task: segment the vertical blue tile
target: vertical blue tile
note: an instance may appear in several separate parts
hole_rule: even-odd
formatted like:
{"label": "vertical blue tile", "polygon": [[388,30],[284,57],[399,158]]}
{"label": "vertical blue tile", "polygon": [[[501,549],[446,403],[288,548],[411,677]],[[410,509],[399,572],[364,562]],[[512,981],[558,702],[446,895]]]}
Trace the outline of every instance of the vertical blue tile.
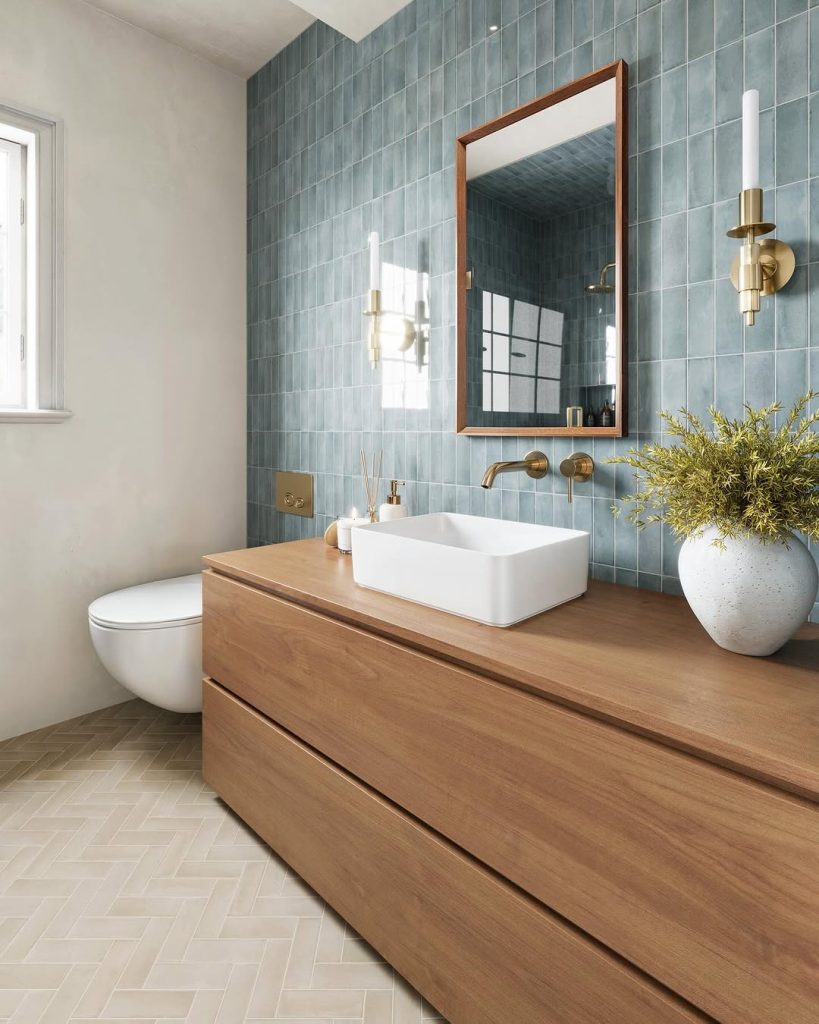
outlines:
{"label": "vertical blue tile", "polygon": [[661,149],[653,149],[640,154],[637,160],[637,187],[638,217],[640,221],[648,220],[658,217],[661,211],[661,200],[663,184],[663,166],[662,159],[663,155]]}
{"label": "vertical blue tile", "polygon": [[688,291],[688,329],[689,333],[688,348],[689,357],[711,356],[714,351],[714,287],[713,282],[708,281],[690,285]]}
{"label": "vertical blue tile", "polygon": [[714,49],[714,0],[688,0],[688,60],[695,60]]}
{"label": "vertical blue tile", "polygon": [[744,48],[741,40],[716,51],[715,62],[715,80],[719,86],[716,91],[716,121],[718,125],[740,117],[742,113],[742,93]]}
{"label": "vertical blue tile", "polygon": [[720,356],[716,357],[716,384],[715,405],[726,417],[742,419],[743,415],[744,387],[743,372],[743,357],[737,354]]}
{"label": "vertical blue tile", "polygon": [[806,349],[795,349],[776,353],[776,400],[782,404],[782,414],[786,414],[790,407],[809,390],[809,377],[808,354]]}
{"label": "vertical blue tile", "polygon": [[687,400],[687,377],[688,361],[684,359],[665,359],[662,365],[662,409],[676,415],[686,404]]}
{"label": "vertical blue tile", "polygon": [[713,127],[714,123],[714,104],[715,100],[714,77],[714,59],[711,53],[693,62],[688,67],[688,130],[691,135],[701,132]]}
{"label": "vertical blue tile", "polygon": [[776,107],[776,184],[780,185],[806,178],[808,174],[808,113],[807,100],[803,97]]}
{"label": "vertical blue tile", "polygon": [[717,47],[723,46],[741,37],[743,32],[743,0],[720,0],[715,5],[716,20],[715,25],[715,42]]}
{"label": "vertical blue tile", "polygon": [[728,278],[721,278],[715,282],[715,345],[717,354],[741,353],[743,349],[742,323],[738,305],[738,294]]}
{"label": "vertical blue tile", "polygon": [[780,104],[805,95],[808,90],[808,18],[806,14],[776,25],[776,102]]}
{"label": "vertical blue tile", "polygon": [[775,399],[775,356],[773,352],[746,352],[744,362],[745,384],[745,401],[755,407],[761,407],[772,403]]}
{"label": "vertical blue tile", "polygon": [[[685,210],[687,205],[687,190],[689,174],[688,163],[687,141],[683,138],[662,148],[662,196],[661,213],[666,214],[677,213]],[[652,150],[648,153],[657,152]],[[642,184],[640,188],[642,195]]]}
{"label": "vertical blue tile", "polygon": [[678,287],[662,292],[662,356],[664,360],[676,360],[687,355],[688,322],[687,317],[687,287]]}
{"label": "vertical blue tile", "polygon": [[638,108],[638,150],[642,151],[659,145],[662,141],[661,120],[661,82],[660,78],[655,78],[638,86],[637,96]]}
{"label": "vertical blue tile", "polygon": [[642,82],[654,77],[659,74],[661,66],[661,6],[655,6],[639,14],[637,31],[638,35],[638,60],[636,70],[636,79]]}
{"label": "vertical blue tile", "polygon": [[713,207],[706,206],[690,210],[688,214],[688,280],[693,282],[711,279],[713,275]]}
{"label": "vertical blue tile", "polygon": [[687,276],[687,216],[684,212],[663,218],[662,223],[662,279],[663,289],[685,284]]}
{"label": "vertical blue tile", "polygon": [[666,0],[661,6],[662,16],[662,69],[666,71],[679,66],[687,60],[687,0]]}
{"label": "vertical blue tile", "polygon": [[683,139],[687,133],[687,67],[680,67],[664,75],[662,79],[662,119],[663,123],[662,138],[665,143]]}
{"label": "vertical blue tile", "polygon": [[714,404],[714,382],[715,368],[713,356],[704,358],[693,358],[688,360],[688,402],[687,407],[695,414],[703,418],[707,417],[709,407]]}
{"label": "vertical blue tile", "polygon": [[[760,109],[765,109],[773,105],[776,97],[775,58],[775,29],[768,28],[745,38],[745,70],[744,88],[755,88],[759,91],[760,101]],[[741,90],[742,84],[738,82],[736,88]]]}
{"label": "vertical blue tile", "polygon": [[721,201],[736,196],[741,189],[742,179],[742,156],[741,125],[738,120],[718,127],[715,133],[715,201]]}
{"label": "vertical blue tile", "polygon": [[806,265],[797,267],[788,285],[777,294],[775,307],[776,323],[776,349],[797,349],[806,347],[808,343],[808,269]]}

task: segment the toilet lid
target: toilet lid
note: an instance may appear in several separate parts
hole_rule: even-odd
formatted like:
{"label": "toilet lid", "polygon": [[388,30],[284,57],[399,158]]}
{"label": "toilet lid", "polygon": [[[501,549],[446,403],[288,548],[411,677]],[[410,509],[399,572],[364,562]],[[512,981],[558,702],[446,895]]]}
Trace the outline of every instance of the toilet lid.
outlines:
{"label": "toilet lid", "polygon": [[185,576],[134,586],[100,597],[89,605],[89,619],[100,626],[118,629],[160,628],[199,622],[202,617],[202,579],[201,572],[193,575]]}

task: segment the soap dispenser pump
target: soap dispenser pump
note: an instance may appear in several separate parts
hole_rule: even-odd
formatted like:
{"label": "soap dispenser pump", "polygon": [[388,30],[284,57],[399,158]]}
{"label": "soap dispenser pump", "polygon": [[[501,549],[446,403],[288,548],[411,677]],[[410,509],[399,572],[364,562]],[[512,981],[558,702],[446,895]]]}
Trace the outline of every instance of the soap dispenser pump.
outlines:
{"label": "soap dispenser pump", "polygon": [[403,485],[403,481],[390,480],[390,492],[386,501],[379,507],[379,521],[386,522],[406,517],[408,513],[407,507],[401,503],[401,498],[397,491],[398,486]]}

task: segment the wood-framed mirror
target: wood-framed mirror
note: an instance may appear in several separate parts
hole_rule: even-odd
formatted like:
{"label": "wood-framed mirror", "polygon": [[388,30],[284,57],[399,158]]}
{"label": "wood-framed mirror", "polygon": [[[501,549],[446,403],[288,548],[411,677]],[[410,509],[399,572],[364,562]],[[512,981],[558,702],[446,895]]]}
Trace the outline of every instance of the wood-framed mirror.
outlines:
{"label": "wood-framed mirror", "polygon": [[627,249],[628,219],[627,64],[618,60],[458,137],[456,148],[457,432],[476,435],[523,435],[624,436],[627,432]]}

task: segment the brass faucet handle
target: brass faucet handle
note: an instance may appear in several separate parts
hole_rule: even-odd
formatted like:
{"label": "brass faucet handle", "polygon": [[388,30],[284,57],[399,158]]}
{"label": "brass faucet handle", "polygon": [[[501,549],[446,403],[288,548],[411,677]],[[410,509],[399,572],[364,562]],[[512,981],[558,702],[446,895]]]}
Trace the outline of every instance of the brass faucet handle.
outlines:
{"label": "brass faucet handle", "polygon": [[560,462],[560,471],[568,480],[568,502],[573,503],[573,487],[574,481],[584,482],[590,479],[594,470],[594,461],[588,454],[581,452],[574,452]]}

